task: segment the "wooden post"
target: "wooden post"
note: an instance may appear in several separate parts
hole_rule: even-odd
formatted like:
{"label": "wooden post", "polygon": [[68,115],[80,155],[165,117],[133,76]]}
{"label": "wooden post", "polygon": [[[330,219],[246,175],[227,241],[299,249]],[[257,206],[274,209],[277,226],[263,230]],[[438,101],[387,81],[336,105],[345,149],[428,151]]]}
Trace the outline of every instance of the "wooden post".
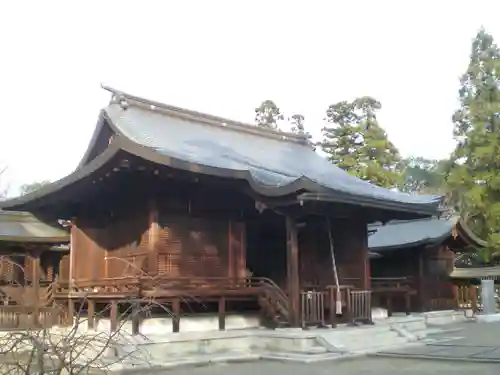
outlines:
{"label": "wooden post", "polygon": [[424,258],[425,248],[419,252],[418,261],[418,298],[420,305],[420,310],[423,312],[427,311],[427,299],[425,287],[424,266]]}
{"label": "wooden post", "polygon": [[371,272],[369,252],[368,241],[368,232],[367,223],[362,223],[363,232],[362,241],[362,248],[361,255],[362,253],[363,275],[362,288],[365,290],[371,290]]}
{"label": "wooden post", "polygon": [[300,291],[299,274],[298,243],[298,235],[295,220],[289,216],[286,216],[287,251],[287,280],[289,303],[290,310],[289,308],[290,325],[293,327],[301,327],[299,314],[300,306]]}
{"label": "wooden post", "polygon": [[69,271],[69,285],[70,293],[73,291],[75,275],[74,262],[75,264],[75,252],[78,246],[77,243],[77,238],[76,231],[78,230],[77,223],[77,218],[72,218],[71,223],[70,234],[70,238]]}
{"label": "wooden post", "polygon": [[38,249],[32,252],[32,283],[34,299],[34,309],[33,313],[34,315],[33,322],[35,327],[39,327],[40,303],[41,305],[40,298],[40,252]]}
{"label": "wooden post", "polygon": [[336,328],[337,324],[336,309],[336,299],[342,297],[339,295],[337,295],[337,291],[335,287],[331,286],[328,286],[329,306],[329,318],[330,324],[332,328]]}
{"label": "wooden post", "polygon": [[118,327],[118,304],[116,300],[112,300],[114,301],[111,301],[110,312],[110,326],[111,332],[113,332],[117,331]]}
{"label": "wooden post", "polygon": [[221,297],[220,297],[218,306],[219,320],[219,330],[225,330],[226,312],[226,301],[224,296],[223,296]]}
{"label": "wooden post", "polygon": [[387,307],[387,311],[388,317],[392,317],[393,313],[393,295],[392,293],[388,293],[387,296],[387,303],[386,301]]}
{"label": "wooden post", "polygon": [[137,336],[140,332],[140,323],[141,319],[140,314],[140,305],[138,302],[134,302],[134,304],[132,308],[132,334]]}
{"label": "wooden post", "polygon": [[475,313],[478,311],[477,304],[477,287],[474,285],[469,285],[468,290],[469,294],[468,297],[470,298],[471,302],[471,307],[474,313]]}
{"label": "wooden post", "polygon": [[172,303],[172,320],[173,332],[176,333],[180,331],[180,300],[179,298],[175,298]]}
{"label": "wooden post", "polygon": [[149,228],[148,230],[149,242],[148,269],[148,274],[153,275],[157,273],[157,267],[158,259],[157,247],[160,237],[159,214],[158,208],[155,200],[154,199],[149,202]]}
{"label": "wooden post", "polygon": [[411,314],[411,296],[410,292],[406,292],[404,296],[405,302],[405,313],[407,316]]}
{"label": "wooden post", "polygon": [[95,327],[95,300],[88,300],[87,302],[88,328],[90,329],[94,329]]}
{"label": "wooden post", "polygon": [[230,219],[228,222],[228,260],[228,276],[230,279],[232,284],[235,278],[235,271],[237,271],[237,266],[234,261],[235,250],[234,248],[233,231],[232,222]]}
{"label": "wooden post", "polygon": [[75,305],[73,300],[72,299],[68,299],[68,309],[67,324],[71,327],[73,327],[74,321],[75,309]]}

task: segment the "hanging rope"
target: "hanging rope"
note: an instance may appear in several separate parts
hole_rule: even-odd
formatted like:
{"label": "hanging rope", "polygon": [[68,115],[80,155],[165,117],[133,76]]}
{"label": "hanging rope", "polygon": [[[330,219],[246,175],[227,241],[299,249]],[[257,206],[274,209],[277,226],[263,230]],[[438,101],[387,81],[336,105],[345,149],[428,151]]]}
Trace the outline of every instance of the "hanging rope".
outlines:
{"label": "hanging rope", "polygon": [[337,316],[342,314],[342,304],[340,292],[340,287],[337,269],[335,257],[334,248],[333,238],[331,230],[330,218],[326,217],[328,235],[329,239],[330,250],[332,262],[333,272],[336,289],[336,302],[335,300],[336,312]]}

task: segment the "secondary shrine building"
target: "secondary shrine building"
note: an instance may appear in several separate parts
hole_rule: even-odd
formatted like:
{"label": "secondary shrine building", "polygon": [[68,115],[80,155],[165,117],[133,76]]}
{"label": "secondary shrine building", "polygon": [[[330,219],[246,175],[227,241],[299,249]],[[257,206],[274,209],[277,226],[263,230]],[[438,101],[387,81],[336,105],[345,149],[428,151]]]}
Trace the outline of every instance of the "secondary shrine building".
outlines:
{"label": "secondary shrine building", "polygon": [[433,197],[412,197],[375,186],[349,175],[317,154],[304,136],[269,130],[210,115],[171,106],[108,89],[112,94],[112,101],[102,111],[87,151],[72,174],[33,193],[1,203],[4,209],[28,211],[45,220],[65,219],[71,221],[71,249],[66,269],[58,269],[56,300],[73,314],[74,304],[86,299],[90,316],[105,302],[112,304],[111,321],[116,317],[117,304],[134,294],[155,298],[171,308],[174,318],[174,332],[180,329],[179,320],[183,312],[214,308],[219,314],[220,329],[224,328],[224,317],[229,311],[255,308],[276,325],[300,326],[315,318],[308,307],[310,292],[325,292],[328,298],[322,302],[320,318],[334,323],[335,315],[332,311],[335,301],[341,299],[346,313],[350,295],[341,295],[343,290],[371,291],[367,225],[372,222],[421,218],[438,214],[440,199]]}
{"label": "secondary shrine building", "polygon": [[[368,241],[371,254],[372,292],[374,299],[374,303],[386,308],[390,311],[422,311],[458,309],[457,289],[451,279],[457,272],[454,267],[457,254],[467,254],[487,245],[483,241],[473,234],[464,221],[456,217],[446,219],[434,217],[430,218],[402,221],[392,221],[385,225],[373,224],[369,225],[370,235]],[[406,296],[406,307],[403,303]]]}

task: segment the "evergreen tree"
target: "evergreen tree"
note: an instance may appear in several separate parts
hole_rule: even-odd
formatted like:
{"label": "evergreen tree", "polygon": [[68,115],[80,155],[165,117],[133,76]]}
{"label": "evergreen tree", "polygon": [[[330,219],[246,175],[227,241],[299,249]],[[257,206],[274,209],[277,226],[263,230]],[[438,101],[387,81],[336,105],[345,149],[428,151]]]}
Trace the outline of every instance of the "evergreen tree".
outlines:
{"label": "evergreen tree", "polygon": [[20,188],[20,195],[25,195],[33,192],[51,183],[51,181],[47,180],[43,180],[41,181],[37,181],[27,184],[23,184]]}
{"label": "evergreen tree", "polygon": [[327,154],[330,161],[348,172],[374,184],[388,188],[397,187],[400,176],[397,166],[400,160],[399,152],[393,144],[389,141],[385,132],[378,123],[375,112],[381,108],[380,103],[371,97],[362,97],[350,102],[344,101],[331,105],[327,111],[327,120],[329,125],[323,128],[323,140],[320,144],[323,151]]}
{"label": "evergreen tree", "polygon": [[303,115],[299,114],[293,114],[289,120],[291,123],[290,130],[291,132],[305,136],[309,140],[313,137],[310,133],[305,130],[305,124],[304,126],[305,118]]}
{"label": "evergreen tree", "polygon": [[457,207],[469,220],[468,224],[477,234],[488,242],[490,253],[498,253],[500,249],[500,92],[500,51],[493,39],[485,30],[481,29],[473,41],[468,69],[461,79],[461,85],[459,95],[461,106],[453,115],[454,129],[454,136],[457,141],[457,145],[452,156],[452,165],[447,180],[449,186],[452,190]]}
{"label": "evergreen tree", "polygon": [[446,193],[445,183],[444,182],[446,172],[449,162],[448,160],[432,160],[421,157],[410,157],[402,160],[400,164],[400,168],[402,171],[402,180],[399,189],[401,191],[409,193],[430,194],[442,194]]}
{"label": "evergreen tree", "polygon": [[306,134],[304,124],[305,118],[303,115],[299,114],[295,114],[290,117],[291,122],[291,131],[298,134]]}
{"label": "evergreen tree", "polygon": [[398,150],[388,138],[386,133],[379,124],[376,117],[376,111],[381,108],[381,103],[370,97],[362,97],[357,99],[353,102],[354,106],[358,113],[358,121],[362,137],[362,145],[359,158],[360,165],[360,169],[358,173],[359,177],[374,184],[388,188],[393,188],[399,185],[401,175],[398,169],[401,158]]}
{"label": "evergreen tree", "polygon": [[343,101],[330,105],[326,113],[326,119],[329,124],[322,129],[323,139],[319,144],[321,148],[328,156],[329,160],[340,168],[353,174],[357,174],[359,165],[359,150],[362,145],[361,140],[361,134],[359,124],[359,120],[352,102]]}
{"label": "evergreen tree", "polygon": [[283,116],[278,106],[271,100],[266,100],[261,103],[259,107],[255,108],[255,117],[256,125],[262,128],[275,130],[279,130],[278,125],[278,120],[283,120]]}

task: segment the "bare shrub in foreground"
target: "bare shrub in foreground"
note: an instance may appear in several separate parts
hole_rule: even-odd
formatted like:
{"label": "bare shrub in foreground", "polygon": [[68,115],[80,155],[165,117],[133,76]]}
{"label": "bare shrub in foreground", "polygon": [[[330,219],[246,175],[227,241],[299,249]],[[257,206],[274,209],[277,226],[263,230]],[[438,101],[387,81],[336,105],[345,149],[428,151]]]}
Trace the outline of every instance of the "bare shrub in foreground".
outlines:
{"label": "bare shrub in foreground", "polygon": [[[73,326],[22,330],[16,331],[0,332],[0,375],[43,374],[57,375],[62,374],[103,374],[108,373],[123,363],[140,368],[150,368],[154,366],[147,352],[140,349],[137,344],[147,338],[141,335],[133,335],[127,331],[125,324],[149,314],[152,308],[159,306],[166,311],[169,311],[151,300],[131,299],[121,303],[122,312],[119,314],[118,325],[114,331],[91,331],[87,329],[88,318],[82,310],[77,311]],[[96,315],[97,320],[104,317],[110,309],[110,305]]]}

